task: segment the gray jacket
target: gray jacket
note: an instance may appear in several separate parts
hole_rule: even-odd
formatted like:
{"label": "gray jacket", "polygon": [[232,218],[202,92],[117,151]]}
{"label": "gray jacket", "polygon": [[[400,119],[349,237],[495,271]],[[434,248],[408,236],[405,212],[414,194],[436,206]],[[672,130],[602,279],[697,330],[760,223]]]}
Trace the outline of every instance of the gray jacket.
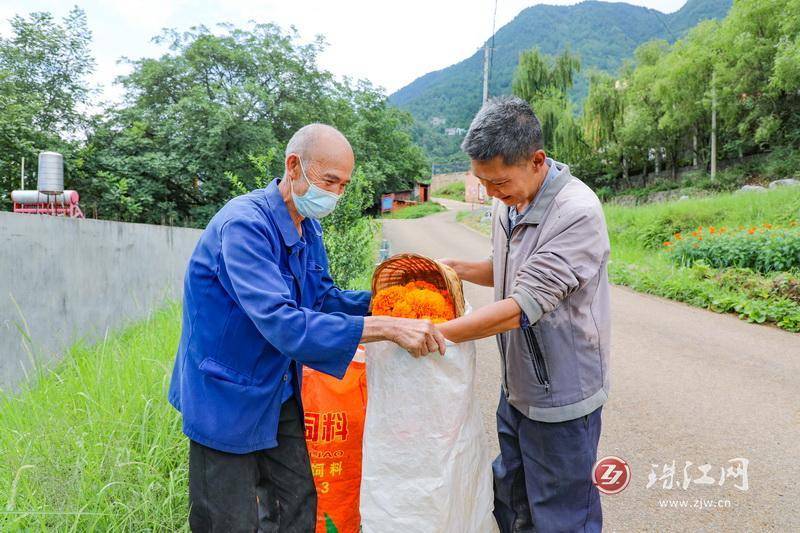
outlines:
{"label": "gray jacket", "polygon": [[513,298],[520,306],[531,326],[512,330],[497,336],[503,364],[503,391],[509,403],[531,419],[546,422],[558,422],[580,417],[592,412],[607,400],[609,389],[610,294],[607,269],[610,248],[604,215],[599,199],[590,188],[571,174],[568,166],[555,162],[558,173],[539,193],[533,206],[508,235],[508,209],[496,199],[493,206],[493,263],[495,299]]}

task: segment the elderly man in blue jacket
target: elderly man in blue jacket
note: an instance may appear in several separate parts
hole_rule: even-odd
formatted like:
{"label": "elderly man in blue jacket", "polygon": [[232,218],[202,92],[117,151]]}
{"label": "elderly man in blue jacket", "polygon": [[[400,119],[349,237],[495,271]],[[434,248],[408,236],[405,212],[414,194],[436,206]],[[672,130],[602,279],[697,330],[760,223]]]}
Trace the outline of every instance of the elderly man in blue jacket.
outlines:
{"label": "elderly man in blue jacket", "polygon": [[203,233],[190,260],[185,276],[182,330],[168,400],[183,414],[183,430],[190,440],[189,468],[190,524],[193,531],[250,531],[311,532],[315,530],[316,496],[305,440],[300,395],[301,365],[342,378],[360,341],[392,340],[416,356],[446,349],[441,333],[428,321],[368,316],[369,291],[343,291],[335,286],[330,276],[319,219],[330,213],[350,180],[355,155],[345,137],[333,127],[313,123],[298,130],[286,146],[284,176],[261,189],[231,200],[214,216]]}

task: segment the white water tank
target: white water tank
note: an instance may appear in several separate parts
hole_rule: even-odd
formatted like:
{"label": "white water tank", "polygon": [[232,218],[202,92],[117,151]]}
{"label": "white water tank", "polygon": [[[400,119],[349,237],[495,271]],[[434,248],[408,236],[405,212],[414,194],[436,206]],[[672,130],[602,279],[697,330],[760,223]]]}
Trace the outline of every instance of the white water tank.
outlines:
{"label": "white water tank", "polygon": [[69,205],[78,204],[79,200],[79,194],[73,190],[66,190],[58,194],[45,194],[39,191],[21,190],[16,190],[11,193],[12,202],[24,205],[47,204],[60,204]]}
{"label": "white water tank", "polygon": [[64,190],[63,163],[63,156],[55,152],[40,152],[38,159],[38,180],[37,189],[41,192],[51,194],[61,194]]}

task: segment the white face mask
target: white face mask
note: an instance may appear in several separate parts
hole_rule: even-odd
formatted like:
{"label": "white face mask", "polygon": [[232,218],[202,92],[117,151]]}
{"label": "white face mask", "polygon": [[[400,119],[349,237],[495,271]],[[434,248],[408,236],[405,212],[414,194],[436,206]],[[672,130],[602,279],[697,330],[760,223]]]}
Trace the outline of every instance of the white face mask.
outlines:
{"label": "white face mask", "polygon": [[299,214],[306,218],[320,219],[326,216],[332,212],[336,206],[340,196],[325,190],[314,184],[308,179],[303,166],[302,160],[298,158],[301,168],[302,175],[309,185],[309,188],[305,194],[301,195],[296,195],[293,190],[293,180],[289,180],[294,204]]}

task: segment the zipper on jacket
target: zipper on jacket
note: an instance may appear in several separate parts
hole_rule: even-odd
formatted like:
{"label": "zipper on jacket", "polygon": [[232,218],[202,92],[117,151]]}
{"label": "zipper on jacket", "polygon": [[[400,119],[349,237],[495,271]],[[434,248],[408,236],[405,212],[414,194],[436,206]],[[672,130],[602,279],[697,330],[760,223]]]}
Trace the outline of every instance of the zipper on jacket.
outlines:
{"label": "zipper on jacket", "polygon": [[[510,240],[511,236],[507,229],[503,228],[507,238],[506,243],[506,247],[504,261],[504,265],[502,285],[502,300],[506,299],[506,284],[508,260],[510,249]],[[503,360],[503,377],[506,399],[510,396],[507,377],[507,362],[506,358],[507,344],[505,341],[505,336],[509,333],[505,331],[501,336],[503,346],[503,350],[501,352],[501,356]],[[502,219],[499,224],[502,226]]]}
{"label": "zipper on jacket", "polygon": [[529,327],[524,329],[525,338],[530,352],[534,370],[536,377],[540,384],[544,385],[547,393],[549,393],[550,387],[550,381],[548,368],[542,351],[532,327]]}

